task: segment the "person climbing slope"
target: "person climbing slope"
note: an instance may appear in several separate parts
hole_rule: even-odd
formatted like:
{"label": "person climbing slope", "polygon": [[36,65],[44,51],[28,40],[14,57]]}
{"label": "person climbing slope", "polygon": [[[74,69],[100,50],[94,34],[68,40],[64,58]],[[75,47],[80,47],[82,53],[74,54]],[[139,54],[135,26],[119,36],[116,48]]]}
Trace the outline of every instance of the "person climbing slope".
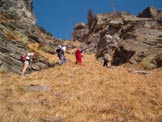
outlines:
{"label": "person climbing slope", "polygon": [[83,52],[80,47],[78,47],[75,53],[76,60],[76,64],[80,63],[78,64],[81,65],[82,65],[82,61],[83,53],[82,55]]}
{"label": "person climbing slope", "polygon": [[[103,67],[107,67],[107,68],[111,65],[110,62],[111,64],[110,60],[110,56],[111,55],[107,54],[104,53],[108,53],[109,49],[110,48],[104,47],[106,48],[103,48],[97,51],[99,52],[103,52],[102,53],[100,53],[105,55],[101,58],[103,63],[102,65]],[[109,66],[108,67],[108,65],[109,65]]]}
{"label": "person climbing slope", "polygon": [[107,67],[108,69],[108,65],[109,61],[107,57],[105,56],[103,59],[103,67]]}
{"label": "person climbing slope", "polygon": [[63,50],[61,45],[59,45],[56,50],[57,54],[57,55],[59,58],[59,64],[61,64],[61,65],[65,63],[66,61],[66,57],[65,59],[64,52],[65,54],[64,50]]}
{"label": "person climbing slope", "polygon": [[29,54],[24,54],[21,58],[22,63],[23,61],[23,68],[21,76],[24,76],[27,69],[27,67],[28,69],[30,65],[31,66],[34,54],[35,53],[27,53]]}

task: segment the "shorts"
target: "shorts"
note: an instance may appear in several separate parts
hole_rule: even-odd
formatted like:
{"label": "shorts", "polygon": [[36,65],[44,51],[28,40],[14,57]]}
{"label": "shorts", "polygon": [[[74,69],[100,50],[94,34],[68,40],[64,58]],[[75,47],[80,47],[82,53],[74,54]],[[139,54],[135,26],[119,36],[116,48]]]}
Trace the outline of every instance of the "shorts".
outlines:
{"label": "shorts", "polygon": [[29,61],[27,60],[23,63],[25,64],[29,64]]}

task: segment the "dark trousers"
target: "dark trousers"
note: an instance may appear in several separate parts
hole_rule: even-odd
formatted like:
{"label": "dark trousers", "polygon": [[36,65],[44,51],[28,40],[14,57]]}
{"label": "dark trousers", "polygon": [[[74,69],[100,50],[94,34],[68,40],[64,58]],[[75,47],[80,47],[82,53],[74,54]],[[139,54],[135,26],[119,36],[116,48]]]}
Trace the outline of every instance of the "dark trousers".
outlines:
{"label": "dark trousers", "polygon": [[105,61],[104,60],[103,67],[108,67],[108,63],[109,62]]}
{"label": "dark trousers", "polygon": [[66,63],[66,59],[64,55],[62,54],[60,55],[59,56],[59,60],[60,60],[59,64],[63,64]]}

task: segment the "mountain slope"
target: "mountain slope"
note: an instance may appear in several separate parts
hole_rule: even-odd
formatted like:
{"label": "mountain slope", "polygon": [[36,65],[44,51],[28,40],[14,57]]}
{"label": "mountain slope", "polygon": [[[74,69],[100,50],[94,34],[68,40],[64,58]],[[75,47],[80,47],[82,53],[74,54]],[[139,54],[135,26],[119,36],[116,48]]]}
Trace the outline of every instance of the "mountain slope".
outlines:
{"label": "mountain slope", "polygon": [[[42,28],[35,25],[36,19],[32,11],[32,0],[7,0],[1,0],[0,3],[0,82],[0,122],[161,122],[162,118],[162,80],[161,76],[162,72],[162,68],[145,72],[149,74],[138,74],[131,67],[127,68],[122,65],[110,68],[103,68],[101,62],[96,59],[94,54],[89,55],[85,54],[83,58],[84,62],[83,67],[75,64],[74,50],[69,50],[77,47],[77,42],[76,45],[69,41],[62,42],[55,38],[48,32]],[[154,55],[147,50],[143,50],[143,45],[139,44],[140,50],[139,59],[134,58],[137,62],[142,60],[141,58],[146,57],[150,58],[149,54],[157,59],[155,60],[143,60],[157,65],[153,68],[162,67],[161,38],[161,12],[156,13],[158,14],[152,18],[157,19],[157,22],[149,18],[142,18],[136,17],[124,12],[125,13],[116,13],[118,18],[113,18],[114,13],[101,15],[97,15],[93,22],[89,22],[90,25],[88,25],[81,23],[74,28],[73,38],[77,37],[76,40],[81,40],[85,41],[84,48],[89,50],[89,52],[95,53],[99,51],[99,55],[105,52],[100,52],[100,48],[107,48],[109,41],[106,37],[107,32],[119,32],[116,37],[121,37],[118,39],[122,41],[127,48],[120,48],[115,54],[115,59],[121,59],[122,63],[126,63],[122,59],[129,55],[129,49],[134,49],[128,46],[139,47],[134,45],[137,41],[142,42],[142,44],[148,45],[148,49],[153,49],[149,47],[152,47],[159,50],[153,50]],[[19,59],[23,53],[31,52],[32,50],[35,54],[32,65],[32,70],[37,71],[22,77],[12,73],[6,73],[3,71],[10,71],[21,74],[22,64]],[[62,43],[68,46],[68,52],[66,55],[68,60],[66,64],[61,66],[57,65],[58,59],[57,55],[55,54],[54,47]],[[147,35],[154,35],[149,38],[144,37]],[[145,17],[145,14],[141,14],[140,17]],[[153,14],[148,15],[152,17]]]}
{"label": "mountain slope", "polygon": [[[27,122],[43,122],[41,121],[50,122],[61,122],[59,121],[68,122],[136,122],[160,122],[162,118],[162,82],[162,78],[160,77],[162,73],[162,69],[153,70],[150,74],[143,75],[132,72],[128,72],[128,69],[121,66],[120,67],[104,68],[102,67],[102,63],[95,59],[94,55],[89,55],[85,54],[83,58],[84,62],[84,66],[80,66],[75,64],[75,58],[73,52],[68,53],[70,54],[66,54],[68,61],[65,65],[59,66],[59,65],[54,68],[47,69],[27,75],[23,78],[17,75],[13,74],[6,74],[2,72],[0,74],[1,79],[0,80],[1,89],[0,90],[0,121],[3,122],[11,121],[14,122],[20,121]],[[53,58],[54,61],[58,61],[57,55],[51,55],[50,58]],[[34,87],[31,89],[26,89],[26,86]]]}

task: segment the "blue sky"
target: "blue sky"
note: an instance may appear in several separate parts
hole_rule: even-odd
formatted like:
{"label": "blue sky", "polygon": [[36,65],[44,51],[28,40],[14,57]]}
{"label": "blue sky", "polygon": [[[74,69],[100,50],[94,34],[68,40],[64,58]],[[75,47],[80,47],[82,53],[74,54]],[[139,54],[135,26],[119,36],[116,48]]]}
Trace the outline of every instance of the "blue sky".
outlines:
{"label": "blue sky", "polygon": [[[94,14],[100,14],[105,13],[112,12],[112,0],[33,0],[34,6],[34,10],[33,10],[37,18],[37,25],[39,25],[43,27],[48,31],[53,34],[54,37],[58,38],[67,39],[71,39],[74,26],[78,23],[82,21],[82,22],[87,23],[87,13],[90,8],[92,10]],[[142,10],[148,6],[153,6],[157,8],[158,9],[162,10],[162,0],[114,0],[115,4],[116,11],[127,11],[135,15],[136,15],[142,11]]]}

